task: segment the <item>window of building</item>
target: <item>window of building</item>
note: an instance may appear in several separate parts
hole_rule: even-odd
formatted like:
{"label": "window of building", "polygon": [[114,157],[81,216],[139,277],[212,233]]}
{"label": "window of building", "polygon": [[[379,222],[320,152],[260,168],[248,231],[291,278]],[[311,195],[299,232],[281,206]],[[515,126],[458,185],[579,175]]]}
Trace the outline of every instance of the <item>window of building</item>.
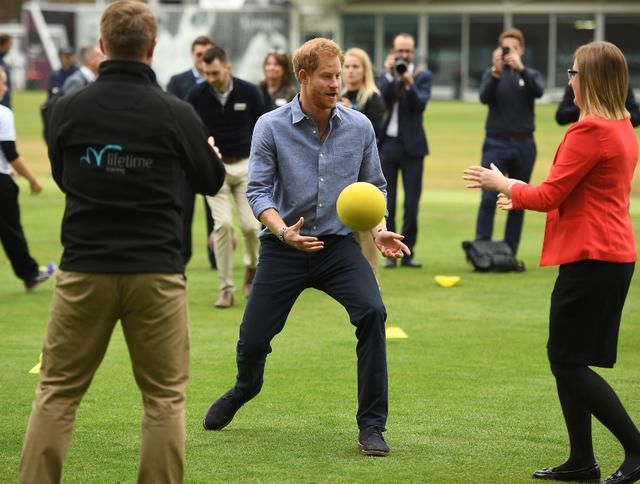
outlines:
{"label": "window of building", "polygon": [[515,15],[513,18],[513,26],[521,30],[525,38],[525,52],[522,60],[525,66],[529,66],[539,71],[546,80],[548,75],[549,26],[549,15]]}
{"label": "window of building", "polygon": [[607,15],[605,18],[605,39],[619,47],[625,55],[629,68],[629,83],[635,89],[640,89],[640,44],[638,41],[638,32],[640,32],[640,15],[626,15],[622,16],[614,15]]}
{"label": "window of building", "polygon": [[492,55],[497,45],[497,40],[500,34],[503,30],[504,22],[502,15],[471,15],[469,21],[469,88],[479,88],[483,72],[492,65]]}
{"label": "window of building", "polygon": [[343,18],[343,46],[345,51],[350,48],[355,47],[361,48],[367,52],[372,60],[375,59],[375,16],[371,15],[345,15]]}
{"label": "window of building", "polygon": [[459,87],[460,79],[461,45],[461,33],[462,29],[461,16],[457,15],[429,15],[428,39],[429,52],[427,59],[428,66],[433,75],[433,82],[437,85],[445,85]]}
{"label": "window of building", "polygon": [[575,51],[578,46],[588,43],[594,40],[596,22],[593,15],[559,15],[557,19],[557,40],[556,63],[556,72],[555,87],[564,87],[567,83],[566,71],[573,65],[573,56]]}
{"label": "window of building", "polygon": [[[393,44],[393,40],[398,33],[407,33],[412,35],[417,43],[418,29],[418,15],[384,15],[384,45],[386,49],[390,49]],[[417,54],[415,58],[419,58]]]}

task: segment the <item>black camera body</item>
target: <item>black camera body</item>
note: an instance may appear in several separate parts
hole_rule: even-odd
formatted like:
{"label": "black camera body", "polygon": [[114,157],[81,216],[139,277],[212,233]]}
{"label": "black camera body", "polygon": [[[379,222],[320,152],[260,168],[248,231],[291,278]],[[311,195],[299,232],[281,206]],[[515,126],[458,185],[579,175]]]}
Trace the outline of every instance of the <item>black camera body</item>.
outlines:
{"label": "black camera body", "polygon": [[502,47],[502,54],[503,58],[510,53],[510,48],[508,47]]}
{"label": "black camera body", "polygon": [[402,75],[407,72],[408,68],[408,65],[404,58],[398,56],[395,60],[395,68],[396,72],[400,75]]}

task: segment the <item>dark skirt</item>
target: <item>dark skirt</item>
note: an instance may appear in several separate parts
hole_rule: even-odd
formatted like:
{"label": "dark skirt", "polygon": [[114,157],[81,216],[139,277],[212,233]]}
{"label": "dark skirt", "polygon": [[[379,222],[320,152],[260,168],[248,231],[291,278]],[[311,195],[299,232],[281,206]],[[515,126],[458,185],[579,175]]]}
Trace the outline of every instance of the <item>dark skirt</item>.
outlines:
{"label": "dark skirt", "polygon": [[616,362],[618,337],[622,310],[634,270],[634,263],[619,263],[590,260],[561,265],[551,298],[549,339],[547,345],[549,361],[553,363],[594,366],[612,368]]}

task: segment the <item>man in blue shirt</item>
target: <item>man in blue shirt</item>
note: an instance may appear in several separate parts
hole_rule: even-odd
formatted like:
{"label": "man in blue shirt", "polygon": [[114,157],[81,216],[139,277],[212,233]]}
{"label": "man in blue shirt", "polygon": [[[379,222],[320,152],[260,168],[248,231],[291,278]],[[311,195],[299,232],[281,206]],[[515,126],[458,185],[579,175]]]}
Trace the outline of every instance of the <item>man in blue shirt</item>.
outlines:
{"label": "man in blue shirt", "polygon": [[[283,328],[291,308],[304,289],[315,288],[327,293],[343,305],[356,329],[358,366],[358,401],[357,422],[360,429],[359,441],[364,454],[385,456],[390,451],[382,436],[388,411],[385,329],[386,311],[373,273],[350,230],[339,221],[336,212],[336,199],[343,188],[356,181],[369,181],[386,194],[373,126],[363,114],[338,104],[343,55],[338,44],[326,39],[318,38],[307,42],[296,51],[293,59],[294,69],[301,86],[300,95],[284,106],[261,116],[255,128],[251,148],[247,197],[254,214],[266,227],[261,234],[261,255],[252,291],[243,317],[237,349],[237,383],[209,408],[202,422],[206,430],[220,430],[230,423],[239,408],[259,393],[262,385],[266,357],[271,351],[270,342]],[[384,218],[370,233],[384,257],[400,258],[409,252],[400,235],[387,231]]]}

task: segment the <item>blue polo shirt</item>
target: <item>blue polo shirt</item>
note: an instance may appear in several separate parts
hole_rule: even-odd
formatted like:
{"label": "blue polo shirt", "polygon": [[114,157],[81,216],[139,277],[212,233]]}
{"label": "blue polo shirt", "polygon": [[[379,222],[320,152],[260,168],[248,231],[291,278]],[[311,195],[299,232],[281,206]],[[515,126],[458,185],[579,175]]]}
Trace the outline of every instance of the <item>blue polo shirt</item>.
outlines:
{"label": "blue polo shirt", "polygon": [[[374,131],[370,121],[361,113],[338,104],[333,110],[326,138],[321,142],[315,122],[303,112],[297,95],[290,103],[260,117],[254,129],[250,154],[247,199],[257,219],[263,211],[270,208],[276,209],[287,225],[293,225],[302,216],[306,220],[300,233],[311,236],[334,235],[347,235],[352,231],[341,223],[336,214],[336,199],[344,187],[358,181],[370,182],[379,188],[386,197],[386,182],[382,172]],[[260,237],[269,236],[270,230],[264,229]]]}

